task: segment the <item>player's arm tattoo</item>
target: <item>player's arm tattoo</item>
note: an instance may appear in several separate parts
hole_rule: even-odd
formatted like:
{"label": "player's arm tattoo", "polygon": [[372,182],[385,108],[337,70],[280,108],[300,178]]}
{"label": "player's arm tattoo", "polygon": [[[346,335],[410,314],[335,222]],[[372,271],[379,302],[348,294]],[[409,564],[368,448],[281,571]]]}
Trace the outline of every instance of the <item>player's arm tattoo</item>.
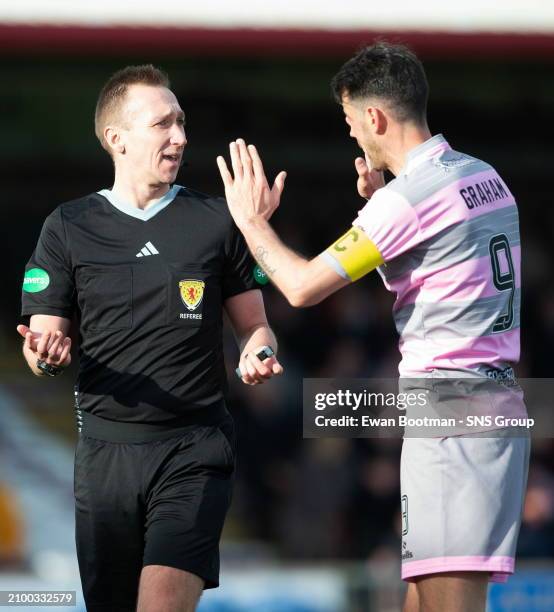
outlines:
{"label": "player's arm tattoo", "polygon": [[254,254],[255,258],[264,271],[268,276],[272,276],[276,272],[276,268],[272,267],[267,261],[268,253],[267,249],[261,245],[256,247]]}

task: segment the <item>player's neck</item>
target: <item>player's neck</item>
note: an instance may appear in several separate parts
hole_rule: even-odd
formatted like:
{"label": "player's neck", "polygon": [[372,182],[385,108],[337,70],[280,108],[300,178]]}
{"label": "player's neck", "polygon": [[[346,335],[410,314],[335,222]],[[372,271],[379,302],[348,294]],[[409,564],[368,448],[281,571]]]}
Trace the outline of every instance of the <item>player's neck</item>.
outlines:
{"label": "player's neck", "polygon": [[133,182],[124,180],[116,173],[114,183],[112,190],[120,200],[130,205],[138,208],[144,210],[164,196],[169,191],[170,185],[163,183],[154,185],[139,181]]}
{"label": "player's neck", "polygon": [[397,177],[405,164],[408,152],[420,145],[432,137],[430,130],[426,124],[421,126],[417,125],[409,124],[400,126],[399,125],[395,135],[391,135],[389,149],[387,153],[387,166],[392,173]]}

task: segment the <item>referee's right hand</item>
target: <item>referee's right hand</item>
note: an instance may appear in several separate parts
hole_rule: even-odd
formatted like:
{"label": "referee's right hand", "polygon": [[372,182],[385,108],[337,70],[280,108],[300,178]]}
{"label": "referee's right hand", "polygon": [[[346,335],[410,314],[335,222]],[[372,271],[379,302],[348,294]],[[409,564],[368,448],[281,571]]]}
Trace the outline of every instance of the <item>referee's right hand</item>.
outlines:
{"label": "referee's right hand", "polygon": [[17,326],[17,331],[24,339],[24,353],[32,353],[36,358],[44,361],[48,364],[61,367],[66,367],[70,365],[71,361],[71,338],[68,336],[64,336],[63,332],[59,330],[54,332],[49,330],[42,333],[33,331],[27,326],[22,324]]}

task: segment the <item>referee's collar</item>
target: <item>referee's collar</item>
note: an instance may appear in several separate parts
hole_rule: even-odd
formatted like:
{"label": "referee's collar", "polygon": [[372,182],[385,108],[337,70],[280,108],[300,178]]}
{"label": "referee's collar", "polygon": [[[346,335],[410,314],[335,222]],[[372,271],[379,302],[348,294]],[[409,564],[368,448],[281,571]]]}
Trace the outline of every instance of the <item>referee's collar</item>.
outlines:
{"label": "referee's collar", "polygon": [[109,202],[113,206],[123,213],[140,220],[147,221],[160,212],[171,203],[182,188],[180,185],[173,185],[167,193],[158,200],[151,204],[145,209],[141,209],[128,203],[118,197],[112,190],[104,189],[96,193],[106,198]]}

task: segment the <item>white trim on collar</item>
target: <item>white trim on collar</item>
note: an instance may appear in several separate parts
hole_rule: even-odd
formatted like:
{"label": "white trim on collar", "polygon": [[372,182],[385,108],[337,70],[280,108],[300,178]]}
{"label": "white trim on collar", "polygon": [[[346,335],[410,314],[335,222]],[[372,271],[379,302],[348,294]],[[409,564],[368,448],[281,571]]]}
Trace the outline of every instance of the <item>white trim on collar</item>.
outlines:
{"label": "white trim on collar", "polygon": [[443,151],[451,149],[451,147],[442,134],[437,134],[409,151],[406,155],[405,163],[400,173],[407,175],[425,161],[437,155]]}
{"label": "white trim on collar", "polygon": [[106,198],[108,202],[121,212],[137,219],[144,221],[148,221],[170,204],[174,199],[182,186],[178,185],[174,185],[162,198],[151,204],[145,209],[141,209],[122,200],[111,190],[106,189],[96,192],[100,195]]}

